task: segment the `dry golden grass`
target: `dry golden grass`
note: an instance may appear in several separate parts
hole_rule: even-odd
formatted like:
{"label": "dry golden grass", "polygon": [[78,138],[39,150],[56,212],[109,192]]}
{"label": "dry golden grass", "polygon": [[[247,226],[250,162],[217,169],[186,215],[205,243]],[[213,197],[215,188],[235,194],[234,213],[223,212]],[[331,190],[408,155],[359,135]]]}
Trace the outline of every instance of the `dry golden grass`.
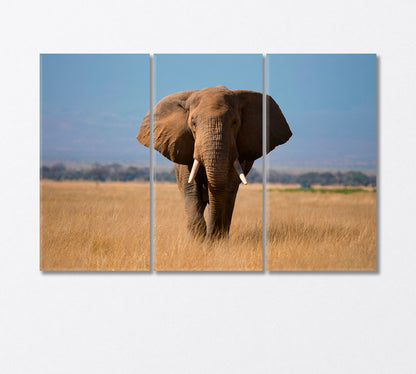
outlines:
{"label": "dry golden grass", "polygon": [[246,186],[241,186],[238,193],[231,227],[229,239],[212,244],[203,243],[193,239],[187,234],[185,216],[182,196],[175,184],[169,184],[155,183],[155,223],[154,246],[154,269],[160,271],[245,271],[262,271],[262,184],[253,184]]}
{"label": "dry golden grass", "polygon": [[[41,181],[41,270],[149,270],[149,185],[144,183],[125,183],[63,182]],[[376,270],[376,193],[370,191],[350,194],[268,191],[268,217],[267,270]],[[155,183],[155,216],[154,269],[160,271],[222,271],[226,270],[243,271],[262,271],[262,186],[256,183],[239,188],[229,239],[212,244],[204,243],[193,239],[186,232],[182,197],[175,184]],[[289,186],[268,186],[275,188],[286,188]]]}
{"label": "dry golden grass", "polygon": [[149,183],[127,183],[63,182],[41,181],[41,245],[40,268],[45,271],[52,270],[98,270],[102,271],[115,270],[126,271],[149,270]]}
{"label": "dry golden grass", "polygon": [[377,266],[376,235],[376,192],[359,192],[351,194],[298,192],[285,192],[273,191],[268,193],[268,208],[267,270],[279,270],[283,271],[302,270],[344,270],[375,271]]}

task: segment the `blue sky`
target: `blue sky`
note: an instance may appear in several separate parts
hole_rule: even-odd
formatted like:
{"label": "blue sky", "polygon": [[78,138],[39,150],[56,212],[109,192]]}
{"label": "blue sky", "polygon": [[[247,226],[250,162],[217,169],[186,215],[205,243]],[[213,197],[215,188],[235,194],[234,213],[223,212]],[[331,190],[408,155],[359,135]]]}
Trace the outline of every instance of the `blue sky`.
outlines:
{"label": "blue sky", "polygon": [[109,162],[120,161],[148,164],[149,150],[137,142],[136,137],[140,122],[149,109],[149,55],[112,54],[108,55],[100,54],[43,54],[40,61],[41,79],[41,161]]}
{"label": "blue sky", "polygon": [[196,90],[208,87],[213,87],[219,85],[224,85],[230,89],[246,89],[258,91],[262,91],[262,54],[156,54],[154,62],[155,64],[155,90],[157,102],[167,95],[175,92],[188,90],[192,89]]}
{"label": "blue sky", "polygon": [[[276,54],[267,56],[267,82],[268,92],[280,106],[294,134],[288,143],[274,150],[268,157],[270,167],[304,168],[361,169],[376,169],[376,55]],[[41,161],[109,162],[118,161],[139,164],[148,164],[149,152],[147,148],[139,144],[135,138],[141,121],[149,109],[149,55],[67,55],[41,55]],[[258,54],[155,54],[154,59],[155,102],[174,92],[192,89],[199,89],[223,84],[231,89],[245,89],[262,91],[262,56]],[[158,165],[171,165],[168,160],[156,152]],[[260,167],[259,160],[255,166]]]}
{"label": "blue sky", "polygon": [[377,156],[376,61],[376,54],[276,54],[267,56],[268,93],[274,98],[281,108],[294,134],[288,143],[284,145],[281,152],[272,152],[268,158],[270,167],[289,166],[321,168],[319,167],[336,168],[375,169]]}

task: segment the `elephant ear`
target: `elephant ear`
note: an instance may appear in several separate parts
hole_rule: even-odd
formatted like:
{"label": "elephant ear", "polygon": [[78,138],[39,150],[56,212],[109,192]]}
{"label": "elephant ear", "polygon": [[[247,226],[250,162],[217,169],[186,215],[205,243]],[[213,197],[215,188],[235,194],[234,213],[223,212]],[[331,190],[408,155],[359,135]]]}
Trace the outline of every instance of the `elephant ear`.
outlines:
{"label": "elephant ear", "polygon": [[[170,160],[176,163],[183,164],[192,164],[193,160],[194,140],[191,132],[187,124],[187,119],[186,102],[189,97],[194,91],[190,90],[176,93],[167,96],[160,101],[154,108],[153,117],[154,121],[153,142],[154,148]],[[142,122],[137,137],[138,141],[145,146],[150,147],[150,112],[148,112]]]}
{"label": "elephant ear", "polygon": [[[239,97],[241,116],[241,126],[237,141],[240,161],[245,160],[254,160],[262,156],[262,93],[245,90],[233,90]],[[276,102],[267,94],[266,101],[266,112],[268,116],[266,129],[267,133],[267,148],[267,154],[277,146],[286,142],[292,134],[284,116]]]}

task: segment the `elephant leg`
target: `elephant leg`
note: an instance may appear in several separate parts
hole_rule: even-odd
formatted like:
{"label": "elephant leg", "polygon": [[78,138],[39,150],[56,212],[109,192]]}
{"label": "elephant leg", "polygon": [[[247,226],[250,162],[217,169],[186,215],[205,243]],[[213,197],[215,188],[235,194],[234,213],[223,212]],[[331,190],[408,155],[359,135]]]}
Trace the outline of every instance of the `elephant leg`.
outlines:
{"label": "elephant leg", "polygon": [[206,205],[206,201],[204,201],[202,188],[196,181],[192,183],[188,183],[189,174],[189,170],[188,166],[175,164],[175,170],[179,188],[183,195],[185,212],[187,220],[187,229],[194,237],[204,237],[206,234],[206,225],[204,217],[204,212]]}
{"label": "elephant leg", "polygon": [[[229,183],[226,189],[225,196],[224,209],[223,214],[222,229],[226,236],[228,234],[230,229],[235,202],[237,194],[240,184],[240,180],[237,174],[233,171],[229,178]],[[253,164],[253,161],[243,161],[241,164],[245,175],[249,175],[248,174]]]}
{"label": "elephant leg", "polygon": [[[237,193],[240,185],[240,181],[238,176],[234,172],[230,178],[230,183],[226,190],[226,194],[224,210],[223,221],[223,227],[224,231],[228,234],[230,227]],[[253,161],[243,161],[241,165],[244,171],[245,175],[249,175],[248,174],[253,164]]]}
{"label": "elephant leg", "polygon": [[204,237],[206,233],[206,225],[204,217],[204,212],[206,204],[202,200],[200,193],[196,184],[188,184],[188,186],[184,186],[184,190],[183,194],[185,211],[187,218],[187,228],[190,233],[197,237]]}

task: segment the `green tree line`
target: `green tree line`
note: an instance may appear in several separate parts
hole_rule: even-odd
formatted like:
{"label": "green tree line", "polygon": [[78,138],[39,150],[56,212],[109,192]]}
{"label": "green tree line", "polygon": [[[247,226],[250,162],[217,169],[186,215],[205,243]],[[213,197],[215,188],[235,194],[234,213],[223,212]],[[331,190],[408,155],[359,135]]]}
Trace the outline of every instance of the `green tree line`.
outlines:
{"label": "green tree line", "polygon": [[[150,169],[146,167],[123,166],[116,163],[104,165],[99,164],[95,164],[88,168],[80,169],[66,167],[64,163],[58,163],[51,166],[42,166],[40,172],[41,179],[47,179],[59,181],[64,180],[115,181],[150,181]],[[347,186],[376,186],[376,176],[369,176],[359,171],[337,172],[311,172],[300,174],[281,173],[270,169],[267,181],[271,183],[294,184],[299,184],[303,186],[316,185],[320,185],[324,186],[337,184]],[[173,169],[170,171],[162,171],[154,173],[156,181],[161,181],[176,182],[175,173]],[[248,182],[255,183],[262,183],[262,174],[255,169],[252,169],[247,177]]]}

